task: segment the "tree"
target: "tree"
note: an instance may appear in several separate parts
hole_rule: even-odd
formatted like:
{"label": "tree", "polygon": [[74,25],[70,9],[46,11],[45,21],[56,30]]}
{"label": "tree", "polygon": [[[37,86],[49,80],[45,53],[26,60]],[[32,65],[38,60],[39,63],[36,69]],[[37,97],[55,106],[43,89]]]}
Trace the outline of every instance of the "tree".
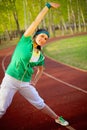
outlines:
{"label": "tree", "polygon": [[12,8],[11,7],[13,14],[16,24],[17,28],[17,31],[20,37],[21,37],[21,35],[19,23],[18,18],[18,14],[15,3],[17,1],[15,0],[9,0],[10,3]]}

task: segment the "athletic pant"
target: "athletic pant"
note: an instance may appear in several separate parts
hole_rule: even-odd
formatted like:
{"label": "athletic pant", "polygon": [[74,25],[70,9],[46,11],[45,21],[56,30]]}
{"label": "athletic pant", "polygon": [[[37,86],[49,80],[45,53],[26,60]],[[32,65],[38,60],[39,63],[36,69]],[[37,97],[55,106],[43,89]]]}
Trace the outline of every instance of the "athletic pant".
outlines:
{"label": "athletic pant", "polygon": [[7,109],[10,105],[12,101],[14,95],[18,90],[20,94],[26,98],[24,99],[26,99],[34,106],[38,109],[42,109],[45,105],[44,101],[39,95],[36,89],[30,84],[28,83],[30,82],[22,82],[14,78],[9,75],[5,74],[5,77],[3,79],[0,90],[0,118],[4,115]]}

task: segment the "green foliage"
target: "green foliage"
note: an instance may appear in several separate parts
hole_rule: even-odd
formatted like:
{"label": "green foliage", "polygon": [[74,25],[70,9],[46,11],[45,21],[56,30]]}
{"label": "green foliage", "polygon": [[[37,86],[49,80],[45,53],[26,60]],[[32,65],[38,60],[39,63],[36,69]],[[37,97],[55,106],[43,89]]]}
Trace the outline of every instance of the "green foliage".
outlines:
{"label": "green foliage", "polygon": [[[32,22],[41,10],[45,5],[46,2],[48,2],[48,0],[0,0],[0,33],[5,31],[8,30],[16,30],[17,28],[15,20],[13,15],[13,11],[14,13],[15,11],[18,18],[18,20],[20,27],[21,30],[27,28]],[[67,23],[73,23],[73,16],[74,13],[75,20],[78,24],[80,18],[82,24],[83,22],[83,20],[81,15],[81,11],[82,11],[84,18],[85,22],[87,22],[87,0],[55,0],[51,0],[51,2],[55,2],[60,3],[61,7],[55,10],[53,9],[52,8],[46,16],[44,20],[44,23],[47,25],[45,26],[54,25],[52,24],[57,25],[64,23],[62,22]],[[68,6],[69,8],[70,21],[69,22],[68,13]],[[78,20],[78,16],[80,17]],[[73,15],[72,12],[72,10],[73,11]]]}

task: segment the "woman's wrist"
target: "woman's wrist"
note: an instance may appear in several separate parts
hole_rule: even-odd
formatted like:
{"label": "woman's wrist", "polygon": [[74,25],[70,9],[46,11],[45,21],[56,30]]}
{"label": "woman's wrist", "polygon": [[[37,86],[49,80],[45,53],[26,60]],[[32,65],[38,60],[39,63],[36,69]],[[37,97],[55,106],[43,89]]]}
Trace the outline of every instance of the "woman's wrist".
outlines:
{"label": "woman's wrist", "polygon": [[51,4],[47,2],[46,5],[49,9],[52,7]]}

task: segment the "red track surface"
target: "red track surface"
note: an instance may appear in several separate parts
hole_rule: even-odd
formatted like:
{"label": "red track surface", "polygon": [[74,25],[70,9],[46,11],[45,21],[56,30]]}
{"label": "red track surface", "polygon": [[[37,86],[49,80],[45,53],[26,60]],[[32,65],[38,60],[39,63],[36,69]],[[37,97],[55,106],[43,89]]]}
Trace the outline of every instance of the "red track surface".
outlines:
{"label": "red track surface", "polygon": [[[18,93],[15,95],[12,103],[6,113],[0,121],[0,130],[69,130],[87,130],[87,72],[83,72],[59,63],[53,61],[47,58],[46,59],[46,68],[45,72],[37,85],[37,89],[46,102],[54,111],[60,115],[61,115],[70,122],[70,126],[68,127],[63,127],[55,123],[53,119],[52,119],[46,115],[45,115],[35,108],[30,104]],[[4,75],[4,73],[2,67],[3,65],[7,66],[9,62],[11,56],[12,50],[13,52],[13,47],[11,48],[2,50],[1,52],[0,50],[0,83],[2,79]],[[5,57],[8,53],[9,53],[9,56]]]}

